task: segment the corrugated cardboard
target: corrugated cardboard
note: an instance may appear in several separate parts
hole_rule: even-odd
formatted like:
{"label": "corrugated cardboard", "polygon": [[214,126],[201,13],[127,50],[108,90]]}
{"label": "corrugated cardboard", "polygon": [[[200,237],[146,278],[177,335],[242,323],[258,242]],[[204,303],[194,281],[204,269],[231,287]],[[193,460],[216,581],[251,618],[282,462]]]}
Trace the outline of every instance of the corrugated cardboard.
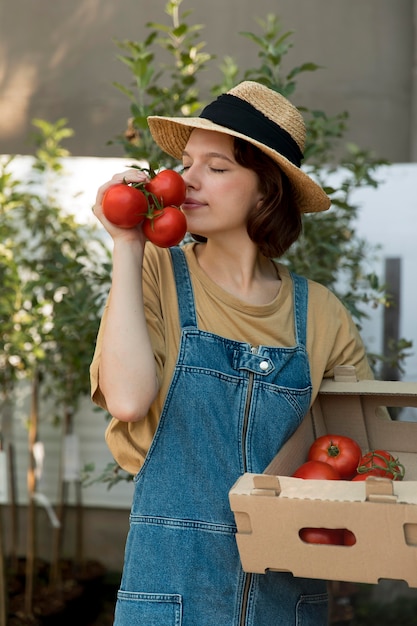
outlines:
{"label": "corrugated cardboard", "polygon": [[[292,572],[295,576],[376,584],[381,579],[405,580],[410,587],[417,587],[417,422],[391,421],[381,414],[380,407],[417,407],[417,383],[374,381],[351,382],[351,373],[342,371],[339,381],[323,381],[317,400],[297,431],[276,456],[263,474],[244,474],[230,491],[230,504],[235,516],[238,531],[236,537],[243,568],[247,572],[264,573],[267,569]],[[363,482],[304,480],[289,477],[307,459],[308,449],[315,438],[326,433],[350,436],[358,442],[363,452],[378,448],[388,449],[406,466],[404,481],[370,478]],[[342,546],[307,544],[300,539],[298,531],[305,527],[348,528],[356,535],[356,545]]]}

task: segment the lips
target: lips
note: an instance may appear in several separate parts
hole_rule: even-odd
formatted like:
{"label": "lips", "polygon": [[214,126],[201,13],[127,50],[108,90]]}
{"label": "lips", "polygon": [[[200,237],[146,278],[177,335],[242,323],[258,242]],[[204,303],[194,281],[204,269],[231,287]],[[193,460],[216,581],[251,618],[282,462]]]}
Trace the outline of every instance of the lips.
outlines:
{"label": "lips", "polygon": [[191,210],[196,209],[204,205],[205,204],[193,198],[186,198],[185,202],[182,205],[183,210]]}

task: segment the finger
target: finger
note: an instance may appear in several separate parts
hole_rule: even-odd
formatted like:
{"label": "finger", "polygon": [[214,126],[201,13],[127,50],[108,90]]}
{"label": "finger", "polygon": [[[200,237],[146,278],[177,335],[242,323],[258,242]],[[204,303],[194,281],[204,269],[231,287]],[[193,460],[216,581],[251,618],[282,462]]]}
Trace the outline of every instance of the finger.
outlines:
{"label": "finger", "polygon": [[96,204],[101,204],[104,194],[108,188],[116,184],[125,183],[144,183],[148,181],[149,177],[147,173],[141,170],[132,168],[128,170],[114,174],[111,179],[99,187],[96,198]]}
{"label": "finger", "polygon": [[116,184],[121,182],[132,183],[140,183],[145,182],[149,180],[149,176],[147,172],[137,169],[133,168],[122,172],[114,174],[110,182],[113,184]]}

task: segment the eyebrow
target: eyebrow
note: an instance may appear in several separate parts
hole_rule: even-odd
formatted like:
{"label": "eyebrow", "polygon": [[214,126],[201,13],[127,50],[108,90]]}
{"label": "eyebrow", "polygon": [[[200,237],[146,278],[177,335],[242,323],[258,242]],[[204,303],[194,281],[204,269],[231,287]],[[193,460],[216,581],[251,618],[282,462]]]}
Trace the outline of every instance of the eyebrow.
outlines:
{"label": "eyebrow", "polygon": [[[216,152],[212,151],[214,152],[209,152],[203,155],[207,158],[219,158],[227,161],[233,164],[233,160],[229,157],[223,153]],[[188,152],[185,149],[183,152],[183,156],[190,156]]]}

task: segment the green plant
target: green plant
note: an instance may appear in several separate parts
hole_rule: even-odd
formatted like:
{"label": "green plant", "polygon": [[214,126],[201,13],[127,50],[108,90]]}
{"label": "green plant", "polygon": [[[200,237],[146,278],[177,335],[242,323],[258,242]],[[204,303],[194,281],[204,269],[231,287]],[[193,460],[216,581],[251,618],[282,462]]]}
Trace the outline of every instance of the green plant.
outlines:
{"label": "green plant", "polygon": [[[333,207],[331,211],[318,215],[305,215],[303,234],[283,260],[295,271],[320,282],[335,291],[349,309],[358,323],[366,313],[362,305],[371,303],[374,307],[388,302],[385,289],[371,268],[377,250],[371,250],[366,241],[356,236],[354,224],[359,208],[352,202],[352,193],[361,186],[377,186],[376,171],[385,161],[354,145],[347,145],[344,156],[337,160],[335,154],[347,128],[348,112],[343,112],[334,116],[298,105],[306,120],[307,138],[305,153],[305,168],[326,190],[332,199]],[[174,0],[166,5],[166,12],[172,20],[172,26],[153,23],[146,24],[151,32],[144,42],[125,42],[121,45],[131,56],[118,57],[131,69],[136,91],[117,85],[131,100],[130,134],[123,136],[123,144],[128,154],[139,160],[149,160],[164,167],[173,167],[173,160],[162,152],[153,142],[146,124],[147,115],[190,115],[200,110],[203,104],[200,99],[197,81],[202,70],[215,56],[201,52],[205,42],[195,43],[202,30],[202,25],[190,26],[187,20],[191,12],[180,14],[181,0]],[[222,80],[212,88],[213,96],[223,92],[240,80],[255,80],[295,100],[297,80],[302,74],[320,69],[317,64],[308,61],[285,72],[284,61],[292,46],[292,31],[284,32],[277,16],[269,14],[265,20],[257,20],[261,30],[260,34],[249,32],[240,33],[257,47],[259,64],[242,72],[233,57],[226,57],[220,66]],[[172,57],[172,64],[157,65],[155,45]],[[330,184],[337,171],[340,176],[335,184]]]}
{"label": "green plant", "polygon": [[[133,84],[128,87],[116,82],[115,86],[129,98],[131,115],[128,122],[126,131],[116,139],[116,143],[120,143],[128,155],[139,161],[146,160],[152,169],[157,169],[162,165],[169,167],[175,165],[176,161],[165,154],[155,145],[148,128],[147,119],[148,115],[193,115],[200,109],[202,104],[199,100],[197,81],[199,74],[214,57],[202,51],[206,44],[198,40],[202,25],[189,25],[187,21],[190,11],[180,14],[180,6],[183,0],[172,0],[167,3],[165,10],[172,20],[172,26],[151,22],[146,25],[150,32],[143,42],[127,40],[115,42],[124,53],[117,58],[128,67],[132,74]],[[154,46],[162,48],[169,55],[171,62],[158,66],[155,61]]]}
{"label": "green plant", "polygon": [[[1,350],[2,365],[0,381],[4,390],[10,389],[12,382],[21,377],[30,377],[35,369],[39,373],[45,394],[53,393],[58,405],[65,405],[75,411],[81,396],[89,392],[88,376],[80,376],[80,372],[87,372],[97,328],[97,322],[109,284],[110,266],[109,251],[100,238],[98,229],[77,222],[74,216],[63,211],[55,197],[53,186],[62,184],[63,170],[59,160],[63,152],[51,138],[56,127],[59,135],[68,136],[68,128],[64,134],[61,120],[55,126],[38,120],[38,148],[33,166],[31,180],[20,181],[14,178],[10,170],[11,158],[0,163],[1,224],[2,244],[0,248],[0,272],[6,287],[0,300],[0,311],[2,327]],[[87,347],[80,351],[80,345]]]}
{"label": "green plant", "polygon": [[[28,616],[32,613],[36,548],[35,513],[34,495],[37,487],[36,466],[33,453],[38,434],[40,399],[42,395],[54,397],[56,412],[53,419],[62,423],[64,436],[73,431],[73,418],[82,396],[89,393],[88,369],[98,326],[98,322],[109,287],[110,275],[110,253],[101,238],[97,228],[79,223],[58,204],[56,193],[58,185],[62,187],[64,174],[61,158],[69,153],[61,146],[61,141],[72,134],[64,119],[53,124],[35,119],[37,151],[30,175],[23,182],[14,177],[11,170],[12,159],[7,158],[0,161],[0,276],[5,287],[0,298],[0,321],[2,328],[0,343],[0,398],[5,404],[12,397],[16,381],[27,378],[31,386],[31,407],[28,419],[28,510],[25,601],[24,610]],[[58,532],[54,538],[54,559],[58,560],[61,543]],[[61,479],[60,513],[63,513],[62,491],[63,483]]]}
{"label": "green plant", "polygon": [[[376,305],[386,302],[385,291],[374,272],[365,269],[374,259],[366,241],[356,236],[354,223],[357,216],[358,207],[352,202],[352,192],[363,186],[377,186],[376,171],[386,161],[353,144],[346,144],[344,156],[337,159],[336,150],[347,128],[348,113],[345,111],[330,117],[323,111],[313,110],[298,104],[306,120],[307,138],[304,153],[304,166],[307,172],[321,184],[332,200],[332,210],[318,215],[305,214],[303,225],[303,234],[286,256],[285,260],[293,270],[325,285],[336,292],[358,322],[365,314],[360,304],[371,302]],[[284,60],[291,48],[291,31],[283,33],[280,21],[275,15],[268,15],[265,20],[257,20],[262,30],[261,35],[246,32],[242,34],[253,42],[258,48],[259,67],[246,70],[242,78],[260,82],[290,98],[295,98],[297,78],[306,72],[314,72],[321,68],[314,63],[308,62],[284,72]],[[334,185],[330,182],[337,172],[338,177]]]}
{"label": "green plant", "polygon": [[97,483],[105,483],[109,489],[117,484],[121,482],[131,482],[133,477],[114,462],[109,462],[99,475],[95,474],[96,470],[95,464],[91,463],[86,464],[83,469],[83,483],[84,487],[87,487]]}

